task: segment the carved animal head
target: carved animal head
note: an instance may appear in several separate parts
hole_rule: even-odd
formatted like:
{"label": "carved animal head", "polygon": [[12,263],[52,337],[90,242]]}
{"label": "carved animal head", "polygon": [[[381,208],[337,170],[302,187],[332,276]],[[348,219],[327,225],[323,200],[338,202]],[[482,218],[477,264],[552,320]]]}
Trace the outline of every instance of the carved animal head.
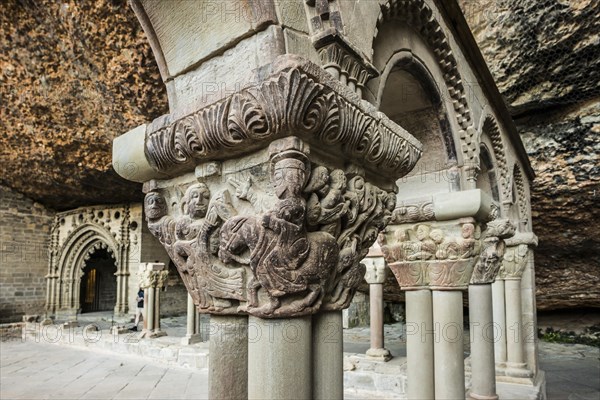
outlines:
{"label": "carved animal head", "polygon": [[244,225],[247,221],[247,217],[238,216],[230,219],[223,224],[220,231],[220,242],[218,254],[220,260],[226,264],[231,262],[236,261],[242,264],[249,264],[249,260],[243,259],[237,256],[249,247],[243,231]]}

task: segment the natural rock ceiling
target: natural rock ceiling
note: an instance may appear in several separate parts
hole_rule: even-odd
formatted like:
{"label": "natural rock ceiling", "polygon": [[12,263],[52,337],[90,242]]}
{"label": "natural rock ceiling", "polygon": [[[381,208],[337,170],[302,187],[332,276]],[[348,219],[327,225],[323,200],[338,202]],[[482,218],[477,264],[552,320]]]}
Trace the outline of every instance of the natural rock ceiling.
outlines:
{"label": "natural rock ceiling", "polygon": [[[114,137],[167,112],[166,94],[146,38],[126,0],[99,1],[5,0],[0,11],[0,182],[56,210],[63,210],[90,204],[141,200],[140,187],[120,179],[111,169],[111,142]],[[516,2],[495,0],[460,0],[461,5],[487,62],[514,116],[537,175],[532,195],[534,229],[541,239],[536,255],[538,302],[542,307],[585,305],[600,307],[600,242],[598,195],[600,191],[598,157],[600,150],[600,39],[599,0],[524,0]]]}
{"label": "natural rock ceiling", "polygon": [[0,12],[0,142],[0,182],[56,210],[64,210],[87,204],[135,201],[141,198],[140,186],[125,181],[116,175],[111,168],[111,143],[113,138],[144,122],[167,112],[166,92],[146,38],[134,14],[125,1],[71,1],[37,0],[25,1],[9,0],[3,2]]}

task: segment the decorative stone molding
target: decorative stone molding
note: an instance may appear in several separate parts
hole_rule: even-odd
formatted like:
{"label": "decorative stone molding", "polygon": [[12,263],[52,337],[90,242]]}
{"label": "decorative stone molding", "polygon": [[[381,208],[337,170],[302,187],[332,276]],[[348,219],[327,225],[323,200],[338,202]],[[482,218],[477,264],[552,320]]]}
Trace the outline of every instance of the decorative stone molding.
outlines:
{"label": "decorative stone molding", "polygon": [[410,223],[431,221],[435,219],[435,215],[433,198],[429,198],[424,200],[420,200],[406,201],[397,205],[396,209],[393,211],[392,216],[391,224],[403,224]]}
{"label": "decorative stone molding", "polygon": [[365,265],[366,271],[364,278],[368,284],[382,284],[385,282],[387,275],[387,271],[385,259],[382,256],[378,257],[367,257],[361,262]]}
{"label": "decorative stone molding", "polygon": [[[176,175],[191,171],[199,163],[244,155],[263,147],[277,138],[294,135],[310,143],[321,143],[340,151],[346,158],[370,171],[400,176],[409,172],[413,168],[421,154],[420,143],[368,103],[362,102],[355,94],[316,65],[298,57],[287,56],[266,67],[273,71],[269,78],[255,86],[244,89],[221,101],[179,118],[172,116],[161,117],[145,128],[145,138],[135,137],[135,143],[123,141],[132,139],[133,133],[127,138],[120,137],[115,140],[114,165],[126,165],[135,160],[137,169],[135,176],[124,170],[116,170],[127,179],[140,181]],[[138,146],[144,146],[145,161],[141,159]]]}
{"label": "decorative stone molding", "polygon": [[483,134],[487,134],[492,144],[492,148],[496,162],[496,170],[499,172],[498,181],[500,185],[500,194],[502,203],[506,204],[511,202],[512,193],[511,182],[511,178],[509,174],[509,169],[506,157],[506,153],[505,149],[497,122],[493,116],[489,115],[485,115],[482,120],[481,126],[479,132],[478,143]]}
{"label": "decorative stone molding", "polygon": [[421,223],[409,228],[405,225],[396,227],[391,236],[391,245],[383,243],[382,251],[402,289],[408,290],[425,287],[439,290],[448,289],[462,289],[468,286],[480,249],[480,228],[473,218],[464,218],[456,222],[427,224]]}
{"label": "decorative stone molding", "polygon": [[311,156],[308,144],[296,136],[271,142],[265,162],[249,157],[255,163],[250,168],[242,161],[235,163],[242,171],[198,165],[199,170],[211,169],[212,174],[201,183],[193,182],[176,186],[155,182],[146,185],[147,193],[145,203],[149,229],[162,243],[177,267],[200,312],[216,314],[246,313],[263,318],[287,317],[311,314],[321,310],[338,310],[346,307],[365,274],[364,265],[358,263],[364,258],[379,232],[389,222],[395,203],[395,193],[382,190],[367,182],[356,168],[339,169],[325,167]]}
{"label": "decorative stone molding", "polygon": [[382,7],[382,11],[379,17],[377,27],[379,32],[381,25],[388,21],[399,21],[407,24],[415,29],[428,44],[432,50],[443,73],[445,83],[448,89],[456,115],[456,119],[460,128],[461,150],[464,156],[465,170],[468,181],[475,182],[479,171],[479,142],[468,102],[464,83],[458,68],[457,60],[442,27],[436,18],[436,14],[424,0],[390,0]]}
{"label": "decorative stone molding", "polygon": [[483,233],[482,249],[471,279],[471,284],[489,284],[493,283],[502,264],[503,257],[505,253],[505,244],[504,240],[514,235],[515,228],[508,219],[495,220],[488,223]]}
{"label": "decorative stone molding", "polygon": [[339,36],[327,36],[328,40],[322,39],[315,42],[323,67],[327,71],[335,78],[340,80],[343,84],[347,85],[349,89],[357,93],[357,95],[362,97],[362,92],[367,82],[371,79],[379,74],[375,67],[372,65]]}

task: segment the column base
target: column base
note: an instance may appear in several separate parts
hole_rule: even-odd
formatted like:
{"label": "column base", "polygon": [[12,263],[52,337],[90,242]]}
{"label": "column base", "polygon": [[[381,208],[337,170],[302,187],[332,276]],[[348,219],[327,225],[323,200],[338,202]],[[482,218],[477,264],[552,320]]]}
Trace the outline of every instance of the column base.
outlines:
{"label": "column base", "polygon": [[392,359],[393,357],[389,351],[390,350],[388,350],[384,348],[371,348],[367,350],[366,355],[368,359],[378,361],[386,362]]}
{"label": "column base", "polygon": [[468,396],[469,399],[478,400],[497,400],[500,398],[496,395],[491,396],[485,395],[481,395],[474,393],[469,393]]}
{"label": "column base", "polygon": [[533,372],[528,369],[526,363],[515,363],[507,362],[504,371],[504,375],[511,377],[520,378],[533,378]]}
{"label": "column base", "polygon": [[181,339],[181,344],[184,345],[189,345],[197,343],[202,342],[200,334],[194,334],[192,335],[187,335]]}
{"label": "column base", "polygon": [[167,336],[167,333],[163,331],[157,331],[143,330],[140,335],[139,338],[149,338],[151,339],[160,337],[165,336]]}

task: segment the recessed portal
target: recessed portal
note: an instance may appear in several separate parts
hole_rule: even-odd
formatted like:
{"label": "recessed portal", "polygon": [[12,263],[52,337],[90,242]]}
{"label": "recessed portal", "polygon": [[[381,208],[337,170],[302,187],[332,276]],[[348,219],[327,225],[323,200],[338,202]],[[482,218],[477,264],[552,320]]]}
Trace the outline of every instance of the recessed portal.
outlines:
{"label": "recessed portal", "polygon": [[81,280],[80,301],[82,313],[102,311],[112,311],[115,306],[117,294],[117,282],[115,274],[117,270],[114,260],[106,249],[99,249],[91,255],[85,263]]}

